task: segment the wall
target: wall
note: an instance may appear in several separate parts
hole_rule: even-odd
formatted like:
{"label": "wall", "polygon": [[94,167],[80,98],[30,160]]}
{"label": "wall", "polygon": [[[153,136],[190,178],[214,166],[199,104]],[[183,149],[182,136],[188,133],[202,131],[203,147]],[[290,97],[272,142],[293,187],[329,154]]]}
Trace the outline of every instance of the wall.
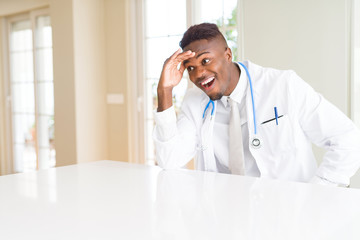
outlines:
{"label": "wall", "polygon": [[128,136],[127,109],[126,104],[118,105],[106,105],[106,93],[123,93],[126,100],[126,86],[125,35],[125,1],[109,0],[93,0],[89,1],[81,0],[67,0],[61,1],[51,0],[50,5],[53,28],[54,54],[55,107],[57,166],[72,164],[79,162],[104,159],[128,161]]}
{"label": "wall", "polygon": [[107,116],[106,93],[107,80],[106,76],[105,41],[104,18],[104,0],[73,0],[74,46],[75,85],[76,115],[76,126],[77,162],[107,159]]}
{"label": "wall", "polygon": [[75,115],[76,111],[75,96],[75,80],[74,51],[73,18],[73,13],[72,0],[64,0],[60,1],[54,0],[50,0],[50,11],[53,33],[53,48],[54,94],[55,114],[54,118],[55,124],[55,142],[57,166],[62,166],[77,163],[76,129]]}
{"label": "wall", "polygon": [[49,0],[0,0],[0,16],[10,15],[13,14],[31,10],[32,9],[38,8],[49,5]]}
{"label": "wall", "polygon": [[6,157],[5,136],[5,117],[5,112],[4,93],[4,82],[3,75],[4,77],[3,64],[3,40],[2,36],[3,28],[3,20],[0,16],[0,175],[5,174],[7,166],[6,165]]}
{"label": "wall", "polygon": [[[107,93],[112,94],[124,94],[124,99],[128,99],[127,92],[127,74],[126,47],[127,45],[125,35],[126,23],[125,18],[126,12],[126,1],[112,0],[105,0],[105,19],[106,53],[107,90]],[[108,158],[112,160],[128,161],[129,157],[128,149],[129,145],[128,140],[128,119],[127,115],[128,109],[128,105],[125,101],[124,104],[109,104],[107,108],[109,113],[107,113],[108,119],[107,123],[108,129]]]}
{"label": "wall", "polygon": [[346,114],[348,113],[348,65],[349,55],[348,50],[349,46],[347,28],[346,29],[348,19],[346,1],[328,0],[319,0],[315,1],[309,0],[300,1],[294,0],[275,0],[271,1],[259,0],[248,0],[244,2],[244,32],[245,57],[261,65],[284,69],[294,69],[301,77],[329,100],[337,106]]}

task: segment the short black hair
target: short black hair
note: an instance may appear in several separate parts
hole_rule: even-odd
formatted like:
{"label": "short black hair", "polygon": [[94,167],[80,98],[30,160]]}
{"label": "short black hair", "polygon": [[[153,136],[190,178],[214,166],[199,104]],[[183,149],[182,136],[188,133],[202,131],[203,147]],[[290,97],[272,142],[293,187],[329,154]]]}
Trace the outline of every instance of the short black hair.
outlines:
{"label": "short black hair", "polygon": [[225,44],[227,44],[225,39],[223,35],[218,28],[216,24],[210,23],[202,23],[200,24],[191,26],[184,34],[182,39],[179,44],[182,49],[183,49],[188,45],[193,42],[199,40],[204,40],[202,39],[210,40],[215,38],[220,37],[224,40]]}

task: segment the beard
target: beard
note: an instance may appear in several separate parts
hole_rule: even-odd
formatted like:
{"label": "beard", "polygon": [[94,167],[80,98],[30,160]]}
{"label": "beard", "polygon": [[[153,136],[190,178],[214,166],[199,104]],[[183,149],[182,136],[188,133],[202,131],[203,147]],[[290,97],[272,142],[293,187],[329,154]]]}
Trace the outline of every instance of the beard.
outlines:
{"label": "beard", "polygon": [[216,93],[212,96],[209,96],[211,100],[216,101],[214,100],[219,100],[223,97],[223,93]]}
{"label": "beard", "polygon": [[227,88],[227,86],[225,85],[221,85],[217,92],[213,93],[210,95],[208,95],[211,100],[216,101],[214,100],[219,100],[223,97],[225,92]]}

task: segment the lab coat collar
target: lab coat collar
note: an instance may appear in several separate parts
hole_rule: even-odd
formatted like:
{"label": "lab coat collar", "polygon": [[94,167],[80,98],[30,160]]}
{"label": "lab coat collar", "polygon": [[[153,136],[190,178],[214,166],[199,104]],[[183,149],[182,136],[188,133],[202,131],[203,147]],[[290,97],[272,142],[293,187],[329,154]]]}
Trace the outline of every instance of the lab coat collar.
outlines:
{"label": "lab coat collar", "polygon": [[[240,104],[246,94],[247,82],[247,78],[245,70],[240,64],[236,63],[239,67],[241,72],[238,83],[233,91],[230,95],[230,98],[231,98],[236,102],[239,104]],[[228,98],[229,96],[223,96],[220,100],[225,107],[229,106],[228,105]]]}

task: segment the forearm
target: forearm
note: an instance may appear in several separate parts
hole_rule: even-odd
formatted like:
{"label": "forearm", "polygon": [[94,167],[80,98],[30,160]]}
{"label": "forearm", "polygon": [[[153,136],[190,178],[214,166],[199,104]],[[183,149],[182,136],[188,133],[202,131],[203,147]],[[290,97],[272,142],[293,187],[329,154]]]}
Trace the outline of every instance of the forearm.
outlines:
{"label": "forearm", "polygon": [[158,105],[157,112],[161,112],[171,107],[172,105],[172,88],[166,88],[162,87],[159,85],[157,89],[158,99]]}

